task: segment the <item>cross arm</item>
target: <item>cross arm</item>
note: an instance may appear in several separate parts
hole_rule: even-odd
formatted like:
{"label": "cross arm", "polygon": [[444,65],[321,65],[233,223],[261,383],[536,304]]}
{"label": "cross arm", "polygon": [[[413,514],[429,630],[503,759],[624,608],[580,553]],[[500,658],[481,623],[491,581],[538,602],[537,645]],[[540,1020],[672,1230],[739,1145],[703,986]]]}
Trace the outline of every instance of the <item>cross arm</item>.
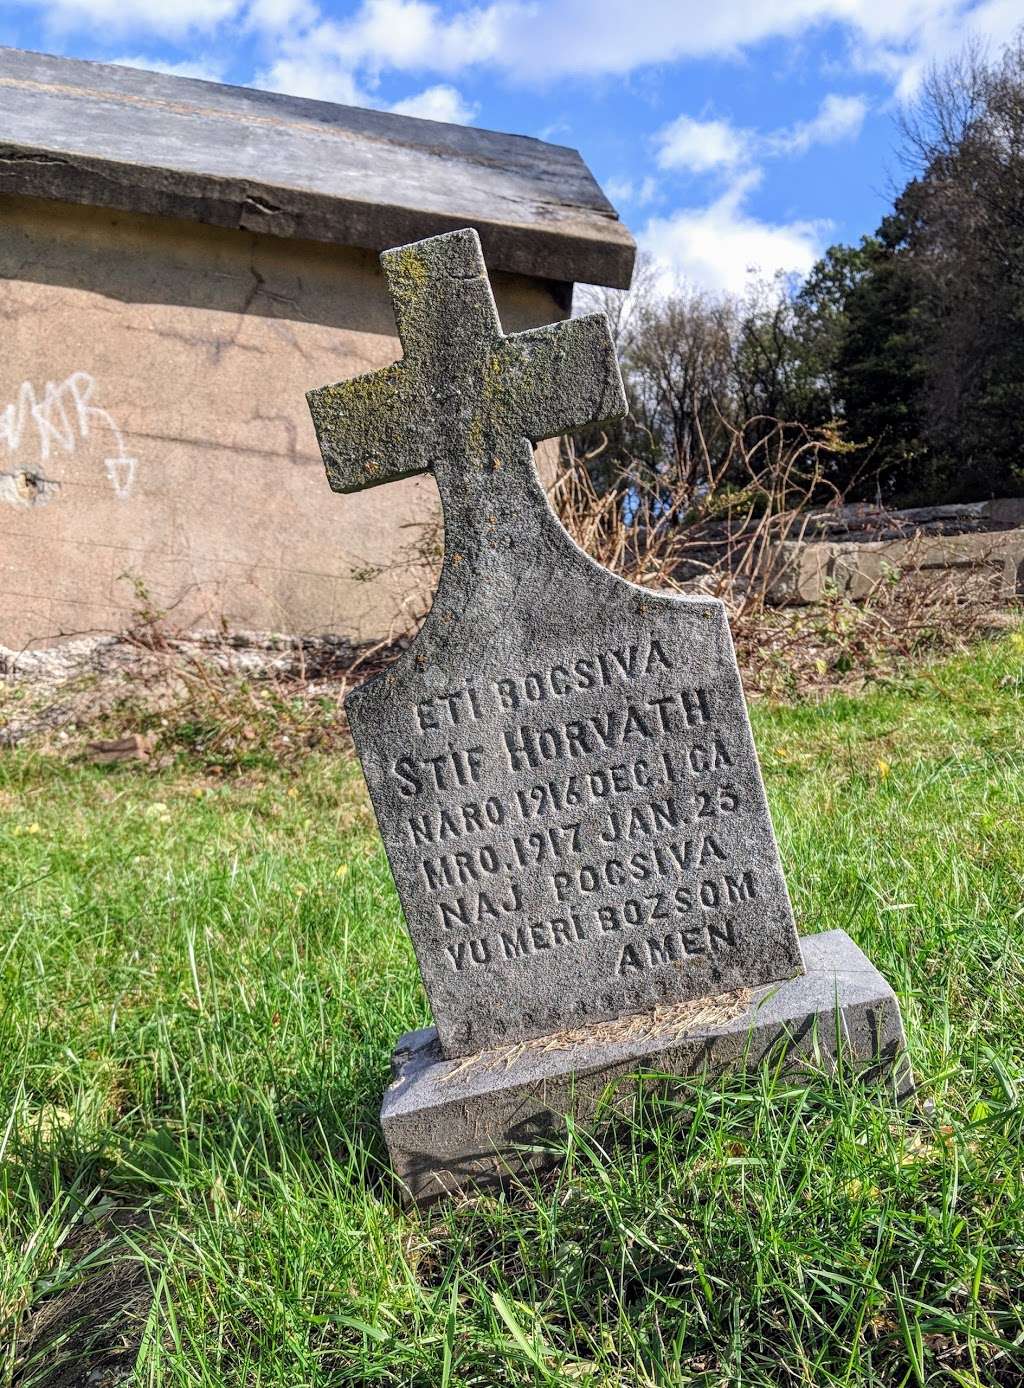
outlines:
{"label": "cross arm", "polygon": [[347,494],[426,471],[432,460],[426,443],[410,426],[409,393],[413,384],[401,361],[381,370],[308,392],[307,398],[331,489]]}
{"label": "cross arm", "polygon": [[518,423],[524,435],[534,443],[592,423],[598,424],[623,417],[628,409],[613,343],[604,315],[594,314],[508,336],[501,344],[503,352],[512,357],[519,386],[515,395],[523,402]]}

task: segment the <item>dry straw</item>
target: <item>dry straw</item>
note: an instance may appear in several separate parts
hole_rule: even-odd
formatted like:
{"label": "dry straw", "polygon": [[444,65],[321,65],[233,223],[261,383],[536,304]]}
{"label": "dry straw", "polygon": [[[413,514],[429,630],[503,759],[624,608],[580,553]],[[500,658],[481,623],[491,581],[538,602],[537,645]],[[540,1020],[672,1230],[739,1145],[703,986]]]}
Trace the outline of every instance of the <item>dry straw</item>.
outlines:
{"label": "dry straw", "polygon": [[479,1074],[510,1070],[522,1057],[543,1055],[585,1046],[590,1051],[603,1046],[665,1039],[676,1040],[689,1033],[721,1026],[749,1010],[753,994],[750,988],[742,988],[712,997],[658,1008],[649,1013],[634,1014],[592,1024],[582,1028],[565,1029],[542,1037],[480,1052],[466,1058],[444,1075],[439,1083],[448,1084]]}

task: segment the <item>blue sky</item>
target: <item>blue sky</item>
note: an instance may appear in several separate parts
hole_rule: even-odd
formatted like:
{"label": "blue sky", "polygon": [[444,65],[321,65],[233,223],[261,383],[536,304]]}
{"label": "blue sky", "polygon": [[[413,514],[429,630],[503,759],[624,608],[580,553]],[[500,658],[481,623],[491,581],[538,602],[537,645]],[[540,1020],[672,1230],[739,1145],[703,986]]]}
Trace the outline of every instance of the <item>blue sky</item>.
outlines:
{"label": "blue sky", "polygon": [[972,34],[997,52],[1024,21],[1024,0],[671,0],[351,0],[7,0],[0,12],[0,43],[146,67],[533,135],[578,148],[625,220],[664,272],[710,290],[742,290],[750,274],[804,273],[825,245],[873,231],[901,174],[894,121],[900,102],[911,100],[928,65],[954,55]]}

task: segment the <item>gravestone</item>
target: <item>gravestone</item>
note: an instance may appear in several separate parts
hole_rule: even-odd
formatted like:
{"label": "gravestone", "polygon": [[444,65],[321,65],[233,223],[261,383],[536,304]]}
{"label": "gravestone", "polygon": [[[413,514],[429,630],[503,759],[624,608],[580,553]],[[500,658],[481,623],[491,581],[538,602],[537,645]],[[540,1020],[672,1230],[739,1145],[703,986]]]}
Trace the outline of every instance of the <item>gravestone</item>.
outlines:
{"label": "gravestone", "polygon": [[841,931],[799,944],[775,842],[724,609],[716,599],[653,593],[612,576],[576,547],[550,509],[534,470],[533,444],[585,425],[622,417],[627,406],[606,322],[599,314],[505,337],[501,332],[476,233],[467,229],[390,251],[381,257],[405,356],[386,370],[311,392],[309,400],[331,487],[345,493],[431,470],[440,490],[445,522],[445,560],[433,606],[415,642],[385,673],[350,693],[345,705],[437,1027],[401,1040],[381,1117],[395,1169],[414,1199],[489,1179],[530,1160],[517,1145],[552,1126],[567,1106],[585,1115],[609,1082],[634,1069],[715,1070],[785,1039],[792,1055],[835,1054],[839,1031],[850,1054],[873,1067],[892,1067],[905,1050],[898,1008],[889,987]]}

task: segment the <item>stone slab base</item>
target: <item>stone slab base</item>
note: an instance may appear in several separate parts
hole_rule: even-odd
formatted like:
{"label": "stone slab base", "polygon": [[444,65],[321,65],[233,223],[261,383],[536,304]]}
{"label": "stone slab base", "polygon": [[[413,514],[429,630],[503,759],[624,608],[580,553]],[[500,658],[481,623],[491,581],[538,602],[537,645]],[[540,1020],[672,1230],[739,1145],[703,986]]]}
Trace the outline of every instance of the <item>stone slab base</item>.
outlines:
{"label": "stone slab base", "polygon": [[828,588],[851,600],[864,600],[893,569],[920,575],[920,581],[933,588],[943,582],[951,593],[986,601],[1007,602],[1024,591],[1024,527],[1007,530],[953,535],[916,534],[906,538],[871,541],[784,541],[772,553],[767,599],[778,606],[821,603]]}
{"label": "stone slab base", "polygon": [[781,1061],[790,1073],[835,1065],[837,1048],[862,1078],[885,1082],[902,1098],[914,1088],[898,1002],[890,986],[844,931],[836,930],[801,940],[807,973],[792,980],[561,1035],[449,1061],[441,1057],[434,1028],[409,1033],[400,1040],[392,1060],[394,1079],[384,1095],[380,1119],[393,1167],[406,1199],[420,1204],[463,1189],[498,1186],[551,1162],[550,1153],[529,1147],[559,1131],[565,1112],[587,1122],[611,1093],[614,1101],[629,1098],[638,1074],[713,1077],[731,1069],[752,1068],[766,1060]]}

